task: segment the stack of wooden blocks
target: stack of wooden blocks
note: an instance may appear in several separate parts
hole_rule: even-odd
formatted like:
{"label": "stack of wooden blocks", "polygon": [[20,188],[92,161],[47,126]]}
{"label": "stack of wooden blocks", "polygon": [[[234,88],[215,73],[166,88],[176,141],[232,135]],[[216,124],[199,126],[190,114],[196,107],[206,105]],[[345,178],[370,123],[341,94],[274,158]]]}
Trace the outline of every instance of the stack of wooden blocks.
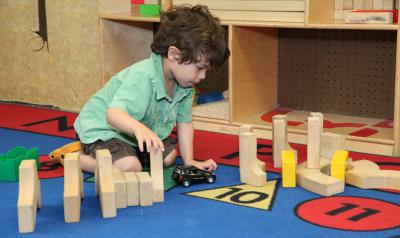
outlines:
{"label": "stack of wooden blocks", "polygon": [[132,13],[137,13],[141,15],[159,15],[161,8],[164,10],[168,10],[171,6],[171,1],[173,0],[131,0],[131,9]]}
{"label": "stack of wooden blocks", "polygon": [[347,23],[392,23],[393,21],[394,8],[395,4],[393,0],[335,0],[334,13],[334,19],[339,20],[343,20]]}
{"label": "stack of wooden blocks", "polygon": [[200,4],[208,6],[212,14],[224,20],[262,21],[291,22],[304,22],[305,14],[304,16],[305,4],[305,0],[283,0],[279,1],[273,0],[254,0],[250,1],[246,0],[237,0],[233,1],[229,0],[173,0],[173,5],[189,4],[194,5]]}

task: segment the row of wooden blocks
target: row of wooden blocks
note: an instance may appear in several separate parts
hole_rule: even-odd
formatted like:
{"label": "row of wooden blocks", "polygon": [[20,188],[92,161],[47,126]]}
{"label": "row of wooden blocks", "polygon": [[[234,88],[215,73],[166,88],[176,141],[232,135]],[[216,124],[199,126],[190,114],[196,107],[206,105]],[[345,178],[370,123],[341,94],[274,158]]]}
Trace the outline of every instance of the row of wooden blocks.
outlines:
{"label": "row of wooden blocks", "polygon": [[[293,150],[288,150],[288,145],[282,150],[274,150],[274,155],[280,154],[282,162],[282,181],[283,187],[295,187],[296,183],[300,186],[310,191],[324,196],[328,196],[343,192],[345,183],[364,189],[377,188],[400,189],[400,171],[381,170],[377,164],[367,160],[351,161],[348,151],[345,150],[345,137],[340,135],[331,133],[323,133],[323,115],[320,113],[312,113],[308,119],[307,161],[297,166],[296,156]],[[283,130],[281,126],[274,129],[274,141],[278,135],[287,138],[285,126]],[[278,120],[284,120],[285,116],[276,116],[272,127],[276,127]],[[276,131],[280,127],[280,132]],[[278,139],[278,143],[283,140]]]}
{"label": "row of wooden blocks", "polygon": [[[108,150],[98,150],[96,153],[96,161],[97,165],[95,175],[95,183],[96,193],[99,197],[102,214],[103,218],[114,217],[117,215],[117,208],[125,208],[128,206],[151,206],[155,202],[164,202],[163,167],[163,160],[161,152],[151,152],[150,163],[151,176],[146,172],[121,172],[118,168],[113,168],[111,155]],[[19,233],[33,232],[35,229],[37,209],[41,207],[41,190],[35,160],[24,160],[19,167],[19,178],[18,215]],[[67,153],[64,162],[64,216],[65,222],[80,222],[81,201],[84,197],[83,180],[83,174],[80,166],[78,153]]]}
{"label": "row of wooden blocks", "polygon": [[[367,160],[361,160],[353,162],[348,158],[348,151],[345,150],[345,140],[344,136],[332,133],[323,133],[323,117],[322,113],[312,113],[308,119],[307,154],[307,161],[297,165],[297,156],[296,151],[291,148],[288,142],[287,129],[287,117],[284,115],[277,115],[273,117],[273,155],[274,167],[278,168],[282,168],[282,181],[283,187],[295,187],[297,184],[305,189],[324,196],[330,196],[344,191],[345,182],[354,186],[365,189],[370,188],[379,188],[400,189],[400,171],[380,170],[377,164]],[[250,125],[244,125],[240,128],[239,137],[240,177],[241,182],[255,186],[262,186],[266,184],[267,180],[267,175],[265,171],[265,164],[261,162],[257,159],[257,146],[256,137]]]}

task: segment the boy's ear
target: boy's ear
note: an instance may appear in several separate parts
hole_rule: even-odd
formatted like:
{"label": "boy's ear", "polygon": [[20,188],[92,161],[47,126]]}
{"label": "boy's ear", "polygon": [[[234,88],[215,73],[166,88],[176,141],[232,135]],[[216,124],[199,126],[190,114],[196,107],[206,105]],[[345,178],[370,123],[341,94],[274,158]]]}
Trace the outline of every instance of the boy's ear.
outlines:
{"label": "boy's ear", "polygon": [[168,57],[166,57],[170,60],[177,61],[180,59],[180,54],[181,56],[180,50],[175,46],[170,46],[168,49]]}

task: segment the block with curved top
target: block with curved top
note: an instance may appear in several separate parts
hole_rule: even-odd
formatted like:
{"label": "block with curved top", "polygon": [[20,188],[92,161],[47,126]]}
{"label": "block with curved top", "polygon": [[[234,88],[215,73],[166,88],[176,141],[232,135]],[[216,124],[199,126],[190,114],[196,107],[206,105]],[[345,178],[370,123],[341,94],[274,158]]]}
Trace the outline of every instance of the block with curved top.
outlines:
{"label": "block with curved top", "polygon": [[267,180],[266,172],[261,170],[259,161],[257,158],[257,143],[256,138],[254,133],[247,131],[251,131],[251,126],[245,125],[240,128],[239,143],[239,158],[240,164],[239,168],[240,172],[240,178],[241,182],[251,185],[256,186],[262,186],[266,184]]}
{"label": "block with curved top", "polygon": [[400,171],[390,170],[381,170],[377,164],[368,160],[357,160],[349,163],[349,168],[346,173],[346,183],[350,184],[357,187],[365,189],[380,188],[393,189],[400,190]]}

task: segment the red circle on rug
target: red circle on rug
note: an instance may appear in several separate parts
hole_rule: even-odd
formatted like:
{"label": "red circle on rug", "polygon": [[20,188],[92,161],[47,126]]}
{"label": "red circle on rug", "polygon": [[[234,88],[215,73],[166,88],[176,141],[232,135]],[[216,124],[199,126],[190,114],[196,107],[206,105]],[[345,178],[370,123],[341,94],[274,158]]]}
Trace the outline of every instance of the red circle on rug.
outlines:
{"label": "red circle on rug", "polygon": [[64,169],[60,164],[56,164],[50,161],[47,155],[43,156],[40,156],[39,158],[41,166],[40,170],[38,170],[38,175],[40,179],[51,178],[63,177],[64,175]]}
{"label": "red circle on rug", "polygon": [[340,197],[329,197],[310,200],[298,205],[295,211],[298,217],[310,223],[321,226],[335,229],[355,231],[374,231],[392,229],[400,227],[400,206],[396,204],[381,200],[368,198],[339,196]]}

